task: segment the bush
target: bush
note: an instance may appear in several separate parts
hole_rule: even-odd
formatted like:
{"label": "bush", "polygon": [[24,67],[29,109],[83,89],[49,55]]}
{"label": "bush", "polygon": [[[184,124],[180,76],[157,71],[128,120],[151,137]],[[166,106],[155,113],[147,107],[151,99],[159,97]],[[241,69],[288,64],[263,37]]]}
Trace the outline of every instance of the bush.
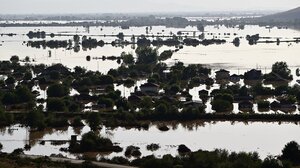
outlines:
{"label": "bush", "polygon": [[180,146],[179,144],[178,150],[179,154],[184,154],[192,152],[191,151],[189,148],[182,144]]}
{"label": "bush", "polygon": [[158,150],[160,148],[159,144],[153,144],[155,143],[151,144],[150,144],[146,146],[147,150],[154,151]]}
{"label": "bush", "polygon": [[132,157],[130,156],[136,157],[140,157],[141,155],[141,151],[140,153],[139,147],[132,146],[128,146],[126,149],[125,154],[126,157]]}

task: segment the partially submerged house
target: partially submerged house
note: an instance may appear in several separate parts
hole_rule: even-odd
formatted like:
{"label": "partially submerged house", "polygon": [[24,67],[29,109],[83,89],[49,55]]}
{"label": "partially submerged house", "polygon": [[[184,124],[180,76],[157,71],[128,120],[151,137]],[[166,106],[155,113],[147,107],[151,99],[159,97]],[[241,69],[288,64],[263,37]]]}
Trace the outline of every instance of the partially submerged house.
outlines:
{"label": "partially submerged house", "polygon": [[98,85],[94,87],[90,87],[93,88],[91,90],[93,94],[98,95],[105,95],[106,93],[106,89],[107,85]]}
{"label": "partially submerged house", "polygon": [[235,74],[234,74],[230,76],[229,79],[230,81],[234,83],[238,83],[240,81],[241,77],[239,75]]}
{"label": "partially submerged house", "polygon": [[280,110],[284,112],[291,112],[296,110],[297,108],[297,106],[295,104],[291,103],[286,103],[275,101],[273,101],[270,105],[271,109],[274,110]]}
{"label": "partially submerged house", "polygon": [[133,104],[137,104],[141,103],[142,99],[140,96],[133,94],[128,97],[128,101]]}
{"label": "partially submerged house", "polygon": [[251,69],[253,70],[248,71],[244,73],[244,80],[261,80],[263,78],[261,70]]}
{"label": "partially submerged house", "polygon": [[183,106],[186,107],[200,107],[204,105],[202,102],[203,101],[195,100],[190,100],[192,101],[187,101],[183,102]]}
{"label": "partially submerged house", "polygon": [[151,93],[158,94],[159,90],[159,86],[158,84],[147,82],[149,83],[142,84],[140,87],[141,92],[146,93]]}
{"label": "partially submerged house", "polygon": [[243,101],[239,103],[238,106],[239,110],[244,111],[253,111],[253,103],[250,101]]}
{"label": "partially submerged house", "polygon": [[204,95],[208,96],[209,94],[210,93],[206,90],[204,89],[201,90],[197,93],[200,95]]}
{"label": "partially submerged house", "polygon": [[226,70],[222,69],[220,70],[215,72],[216,74],[216,80],[229,80],[230,74],[230,72]]}

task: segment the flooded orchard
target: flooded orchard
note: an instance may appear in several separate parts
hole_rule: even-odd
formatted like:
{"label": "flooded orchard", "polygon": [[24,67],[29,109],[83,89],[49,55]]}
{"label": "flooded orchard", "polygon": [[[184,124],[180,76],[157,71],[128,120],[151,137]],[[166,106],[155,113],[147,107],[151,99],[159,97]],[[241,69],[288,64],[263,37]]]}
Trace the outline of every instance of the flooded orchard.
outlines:
{"label": "flooded orchard", "polygon": [[[167,131],[160,131],[157,124],[153,124],[147,130],[141,129],[120,127],[111,129],[104,126],[100,132],[100,136],[109,137],[115,143],[119,144],[124,149],[128,146],[132,145],[140,147],[143,156],[151,155],[153,154],[159,158],[166,154],[171,154],[175,157],[178,153],[177,148],[179,144],[184,144],[194,152],[200,149],[204,150],[225,149],[232,152],[258,152],[261,158],[265,158],[269,155],[279,155],[286,142],[291,141],[300,141],[300,136],[298,133],[300,129],[300,125],[293,123],[275,123],[252,122],[247,123],[239,122],[205,122],[198,121],[191,123],[185,123],[179,124],[173,123],[165,124],[171,129]],[[51,141],[70,140],[71,135],[77,134],[79,140],[83,134],[91,130],[88,126],[78,129],[69,127],[58,129],[49,129],[40,132],[36,131],[31,132],[28,128],[15,125],[10,127],[2,128],[1,133],[0,142],[4,145],[3,152],[11,152],[17,148],[23,148],[27,143],[33,146],[27,151],[25,151],[26,154],[41,155],[61,154],[71,158],[75,158],[79,156],[74,154],[67,153],[60,151],[60,148],[64,148],[68,147],[68,143],[54,145]],[[104,157],[111,158],[115,156],[124,156],[124,151],[117,153],[93,153],[98,157]],[[160,148],[156,151],[150,151],[146,149],[146,146],[153,143],[159,144]],[[45,144],[40,143],[45,140]]]}

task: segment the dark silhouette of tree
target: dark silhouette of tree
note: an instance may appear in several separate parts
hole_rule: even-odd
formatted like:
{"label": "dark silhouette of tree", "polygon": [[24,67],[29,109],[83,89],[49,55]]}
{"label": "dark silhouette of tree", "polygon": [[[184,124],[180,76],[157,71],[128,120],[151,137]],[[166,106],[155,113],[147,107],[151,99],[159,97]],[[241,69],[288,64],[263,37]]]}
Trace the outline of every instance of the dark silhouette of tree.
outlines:
{"label": "dark silhouette of tree", "polygon": [[292,79],[291,70],[289,69],[287,64],[285,63],[287,62],[276,62],[276,63],[272,65],[272,72],[277,74],[281,77],[287,79]]}
{"label": "dark silhouette of tree", "polygon": [[65,112],[67,109],[66,105],[63,100],[64,99],[58,98],[48,98],[47,103],[47,109],[50,113],[51,111],[58,112]]}
{"label": "dark silhouette of tree", "polygon": [[212,109],[216,111],[217,112],[227,112],[232,110],[233,108],[233,106],[231,102],[221,99],[214,99],[212,102]]}
{"label": "dark silhouette of tree", "polygon": [[68,96],[70,92],[69,88],[62,84],[52,84],[54,85],[50,85],[47,90],[47,93],[48,97],[61,97]]}
{"label": "dark silhouette of tree", "polygon": [[46,127],[45,121],[45,117],[42,111],[34,110],[32,110],[32,111],[28,113],[27,118],[28,125],[33,128],[36,128],[41,129]]}
{"label": "dark silhouette of tree", "polygon": [[158,59],[161,61],[164,61],[172,57],[173,53],[171,50],[166,50],[164,51],[160,54],[160,55]]}
{"label": "dark silhouette of tree", "polygon": [[295,164],[300,164],[300,149],[299,149],[300,147],[298,143],[294,141],[290,141],[292,142],[287,143],[282,151],[282,155],[281,157],[282,159],[290,161]]}
{"label": "dark silhouette of tree", "polygon": [[268,156],[270,157],[265,158],[262,164],[261,168],[281,168],[283,167],[279,164],[277,159],[273,157],[272,157]]}
{"label": "dark silhouette of tree", "polygon": [[98,135],[91,131],[82,135],[82,138],[80,142],[80,149],[82,152],[89,151],[108,151],[113,150],[113,144],[111,140],[107,138],[104,138]]}
{"label": "dark silhouette of tree", "polygon": [[121,54],[121,58],[122,58],[124,63],[128,65],[133,64],[134,64],[134,58],[132,54],[123,52]]}
{"label": "dark silhouette of tree", "polygon": [[18,63],[19,61],[19,57],[15,55],[11,57],[10,60],[12,63]]}
{"label": "dark silhouette of tree", "polygon": [[10,76],[8,76],[8,77],[5,81],[5,82],[7,85],[11,85],[15,84],[16,81],[14,77]]}
{"label": "dark silhouette of tree", "polygon": [[148,47],[138,47],[135,52],[136,52],[137,56],[137,64],[156,64],[157,62],[158,57],[158,53],[157,50],[147,46]]}
{"label": "dark silhouette of tree", "polygon": [[93,112],[95,113],[90,113],[88,116],[87,121],[92,130],[94,130],[98,128],[100,124],[100,117],[99,113]]}

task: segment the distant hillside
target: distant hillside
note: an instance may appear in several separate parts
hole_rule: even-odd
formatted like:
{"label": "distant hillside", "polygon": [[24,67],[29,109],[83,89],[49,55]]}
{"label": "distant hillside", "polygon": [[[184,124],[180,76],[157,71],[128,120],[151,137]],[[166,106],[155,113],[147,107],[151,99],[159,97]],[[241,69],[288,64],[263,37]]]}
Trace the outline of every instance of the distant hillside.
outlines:
{"label": "distant hillside", "polygon": [[270,22],[268,21],[281,22],[300,22],[300,7],[293,9],[288,11],[275,14],[264,16],[258,19],[261,21],[263,21]]}

